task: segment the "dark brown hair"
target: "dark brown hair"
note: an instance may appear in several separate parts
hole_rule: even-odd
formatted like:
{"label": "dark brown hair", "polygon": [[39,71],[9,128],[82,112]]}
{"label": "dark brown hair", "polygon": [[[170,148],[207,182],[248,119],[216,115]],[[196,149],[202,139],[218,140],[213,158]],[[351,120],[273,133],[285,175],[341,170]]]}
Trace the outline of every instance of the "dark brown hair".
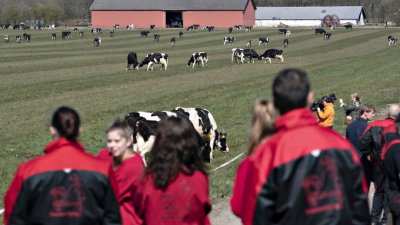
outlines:
{"label": "dark brown hair", "polygon": [[80,123],[80,119],[78,114],[73,108],[65,106],[60,106],[54,113],[52,119],[51,126],[55,128],[57,131],[60,137],[64,137],[71,141],[77,141],[79,134]]}
{"label": "dark brown hair", "polygon": [[197,170],[201,171],[205,173],[204,165],[199,155],[199,146],[197,137],[195,133],[196,132],[186,119],[175,117],[169,117],[161,122],[157,132],[155,142],[149,154],[149,158],[148,165],[145,170],[145,177],[153,176],[154,184],[157,188],[165,189],[172,180],[180,173],[192,174]]}

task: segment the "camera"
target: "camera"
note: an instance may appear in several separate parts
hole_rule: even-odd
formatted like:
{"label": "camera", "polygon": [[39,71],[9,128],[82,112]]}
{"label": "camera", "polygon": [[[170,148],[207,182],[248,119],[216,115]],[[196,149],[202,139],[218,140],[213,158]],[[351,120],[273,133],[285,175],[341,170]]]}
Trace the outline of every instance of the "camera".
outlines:
{"label": "camera", "polygon": [[312,104],[311,109],[314,112],[316,112],[318,107],[319,108],[322,110],[323,110],[324,106],[322,102],[325,99],[326,102],[329,103],[334,103],[334,102],[337,98],[336,99],[336,94],[332,93],[332,94],[325,96],[319,99]]}

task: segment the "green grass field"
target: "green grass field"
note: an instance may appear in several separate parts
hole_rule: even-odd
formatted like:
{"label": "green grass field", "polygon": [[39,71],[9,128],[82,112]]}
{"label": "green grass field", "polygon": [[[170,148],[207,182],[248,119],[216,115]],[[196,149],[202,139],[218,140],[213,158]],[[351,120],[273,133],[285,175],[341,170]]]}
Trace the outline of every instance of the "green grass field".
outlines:
{"label": "green grass field", "polygon": [[[250,122],[250,105],[258,98],[271,98],[271,82],[279,70],[290,67],[298,67],[308,72],[316,98],[332,93],[348,102],[350,93],[356,92],[360,94],[363,102],[367,102],[379,108],[389,103],[398,103],[400,94],[398,83],[400,76],[400,46],[387,46],[387,35],[400,36],[400,29],[355,29],[348,31],[341,29],[333,30],[332,40],[323,40],[322,36],[314,34],[313,29],[292,29],[289,46],[284,53],[285,60],[283,64],[275,60],[271,65],[260,61],[253,64],[231,64],[231,47],[244,47],[246,42],[251,39],[255,50],[262,54],[267,48],[283,48],[282,43],[283,37],[274,29],[255,29],[251,32],[237,31],[232,34],[237,38],[234,44],[223,46],[223,36],[232,36],[225,30],[188,32],[184,32],[184,38],[178,39],[178,29],[162,30],[155,30],[146,38],[139,38],[139,30],[128,31],[118,30],[114,38],[109,38],[108,30],[102,31],[102,47],[93,47],[93,35],[87,29],[82,40],[76,32],[70,40],[61,40],[61,31],[67,29],[28,31],[32,36],[31,42],[15,43],[15,35],[25,31],[0,30],[1,38],[5,34],[12,35],[10,43],[0,42],[0,147],[0,203],[18,165],[27,160],[42,154],[44,145],[51,140],[46,128],[53,111],[60,105],[68,105],[77,109],[82,117],[83,125],[82,141],[89,152],[95,154],[105,146],[104,128],[114,119],[131,111],[153,111],[170,110],[178,106],[206,108],[212,112],[218,124],[218,130],[228,132],[228,143],[231,151],[226,154],[216,151],[213,160],[208,166],[213,169],[244,151]],[[147,54],[153,52],[166,52],[169,56],[168,71],[159,71],[160,65],[155,65],[154,71],[146,71],[143,67],[138,71],[126,71],[126,58],[129,51],[136,51],[140,61]],[[212,200],[217,203],[219,199],[230,195],[233,179],[239,160],[223,168],[210,174]],[[191,69],[186,67],[187,60],[194,51],[206,51],[209,55],[209,67]],[[334,129],[344,134],[343,118],[344,112],[336,103],[336,116]],[[271,39],[268,47],[258,46],[258,37],[267,36]],[[152,36],[155,32],[161,35],[161,42],[154,42]],[[174,35],[177,39],[176,46],[171,49],[169,41]],[[57,40],[50,40],[53,32],[57,33]]]}

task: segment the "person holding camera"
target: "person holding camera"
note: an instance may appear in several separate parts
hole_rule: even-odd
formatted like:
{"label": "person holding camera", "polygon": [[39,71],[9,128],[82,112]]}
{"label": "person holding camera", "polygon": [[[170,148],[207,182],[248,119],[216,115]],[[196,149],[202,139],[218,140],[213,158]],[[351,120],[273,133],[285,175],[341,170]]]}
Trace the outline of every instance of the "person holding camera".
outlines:
{"label": "person holding camera", "polygon": [[335,113],[334,108],[333,100],[332,98],[328,96],[323,96],[325,97],[322,97],[321,101],[324,107],[323,109],[320,109],[320,107],[317,107],[317,113],[319,121],[319,124],[323,127],[333,128],[334,118]]}
{"label": "person holding camera", "polygon": [[343,99],[339,99],[340,105],[340,107],[344,109],[345,111],[346,116],[344,122],[344,124],[348,126],[348,125],[354,121],[361,115],[360,112],[360,107],[361,103],[360,102],[360,98],[358,94],[356,93],[354,93],[350,95],[350,98],[352,102],[352,104],[347,104],[343,102]]}

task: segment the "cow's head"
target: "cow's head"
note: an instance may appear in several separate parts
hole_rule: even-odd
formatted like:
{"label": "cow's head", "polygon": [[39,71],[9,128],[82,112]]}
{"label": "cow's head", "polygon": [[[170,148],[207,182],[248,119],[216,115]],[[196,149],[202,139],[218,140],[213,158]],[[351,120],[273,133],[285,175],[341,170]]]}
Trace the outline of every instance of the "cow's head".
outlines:
{"label": "cow's head", "polygon": [[215,140],[214,148],[217,147],[223,152],[225,153],[229,152],[229,148],[227,144],[227,133],[219,133],[216,129],[215,134],[216,137]]}
{"label": "cow's head", "polygon": [[187,66],[188,67],[190,67],[194,62],[195,64],[195,57],[193,54],[188,61]]}

